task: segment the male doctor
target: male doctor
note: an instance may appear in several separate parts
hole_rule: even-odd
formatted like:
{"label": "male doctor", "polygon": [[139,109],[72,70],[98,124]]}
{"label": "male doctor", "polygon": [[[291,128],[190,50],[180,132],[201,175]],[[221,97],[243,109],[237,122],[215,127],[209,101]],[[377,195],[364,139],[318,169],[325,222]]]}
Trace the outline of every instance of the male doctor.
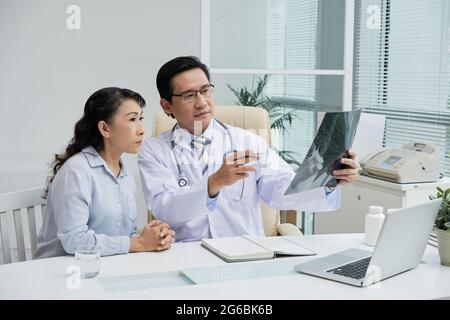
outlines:
{"label": "male doctor", "polygon": [[[176,119],[177,123],[172,129],[162,133],[157,137],[146,140],[140,150],[138,161],[147,205],[157,219],[167,222],[176,231],[177,241],[192,241],[207,238],[234,236],[245,234],[257,236],[264,236],[259,200],[261,199],[270,207],[283,210],[294,209],[305,211],[327,211],[337,209],[340,204],[340,185],[335,190],[319,188],[285,196],[284,193],[295,174],[289,165],[270,149],[264,140],[252,132],[224,124],[214,118],[213,86],[210,82],[210,74],[208,68],[195,57],[176,57],[162,66],[157,75],[157,87],[161,98],[160,103],[165,113]],[[349,151],[349,158],[343,158],[341,162],[347,165],[347,169],[338,170],[332,173],[339,180],[340,184],[354,181],[359,173],[359,165],[353,152]]]}

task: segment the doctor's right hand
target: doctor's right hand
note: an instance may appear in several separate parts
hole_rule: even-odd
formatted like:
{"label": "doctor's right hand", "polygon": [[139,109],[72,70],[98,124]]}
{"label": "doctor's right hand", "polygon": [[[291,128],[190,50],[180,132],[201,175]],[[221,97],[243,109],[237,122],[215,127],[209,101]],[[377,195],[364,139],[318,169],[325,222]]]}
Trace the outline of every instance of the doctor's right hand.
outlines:
{"label": "doctor's right hand", "polygon": [[134,238],[131,238],[130,245],[130,252],[155,251],[160,251],[164,250],[169,249],[171,245],[175,239],[175,231],[171,229],[169,225],[158,220],[153,220],[145,226],[142,231],[140,235]]}
{"label": "doctor's right hand", "polygon": [[236,182],[249,176],[249,172],[255,171],[257,167],[250,165],[245,165],[260,159],[260,157],[251,150],[246,150],[244,151],[236,151],[231,153],[224,157],[224,162],[220,168],[213,174],[208,178],[208,193],[210,197],[214,196],[219,192],[221,188],[232,185]]}

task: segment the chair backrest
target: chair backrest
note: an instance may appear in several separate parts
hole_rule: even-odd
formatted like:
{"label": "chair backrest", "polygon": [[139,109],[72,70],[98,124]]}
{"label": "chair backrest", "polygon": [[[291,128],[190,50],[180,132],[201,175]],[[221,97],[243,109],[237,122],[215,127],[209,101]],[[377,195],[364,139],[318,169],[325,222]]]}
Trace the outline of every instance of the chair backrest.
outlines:
{"label": "chair backrest", "polygon": [[[215,113],[215,118],[222,122],[233,126],[251,130],[266,140],[269,146],[271,146],[271,133],[268,114],[266,110],[257,107],[237,106],[216,106]],[[265,234],[268,236],[273,236],[277,235],[277,228],[280,222],[280,218],[279,211],[269,208],[265,203],[261,202],[261,209]],[[163,112],[159,112],[154,116],[152,136],[155,137],[163,132],[171,129],[175,125],[176,120],[168,116]]]}
{"label": "chair backrest", "polygon": [[[37,222],[42,222],[42,214],[46,200],[42,198],[45,187],[35,188],[0,194],[0,257],[3,256],[3,263],[9,263],[17,261],[24,261],[28,258],[32,258],[32,253],[35,251],[37,243]],[[17,250],[17,258],[11,253]]]}

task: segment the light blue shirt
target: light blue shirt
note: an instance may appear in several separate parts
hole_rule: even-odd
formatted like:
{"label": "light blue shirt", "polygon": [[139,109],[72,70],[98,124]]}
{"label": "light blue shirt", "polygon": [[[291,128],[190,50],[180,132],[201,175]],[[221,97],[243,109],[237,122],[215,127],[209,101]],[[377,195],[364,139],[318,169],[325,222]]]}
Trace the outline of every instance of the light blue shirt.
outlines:
{"label": "light blue shirt", "polygon": [[86,244],[91,246],[98,245],[102,256],[129,253],[130,237],[136,236],[136,221],[137,213],[135,181],[121,161],[121,172],[116,178],[103,159],[93,147],[86,147],[79,153],[71,157],[59,170],[51,184],[43,217],[43,224],[38,236],[38,244],[33,258],[41,258],[65,255],[74,253],[76,246]]}
{"label": "light blue shirt", "polygon": [[[172,130],[164,132],[156,138],[147,139],[141,148],[138,159],[144,194],[148,207],[155,217],[168,223],[176,232],[176,241],[192,241],[204,238],[234,236],[246,234],[264,237],[263,225],[260,208],[260,199],[270,207],[283,210],[292,209],[314,212],[335,210],[340,204],[340,186],[333,192],[327,195],[323,187],[295,194],[283,196],[295,174],[290,166],[273,151],[262,138],[247,130],[230,126],[228,132],[219,124],[214,119],[205,131],[213,130],[211,143],[208,150],[208,169],[203,176],[197,161],[193,159],[191,149],[185,130],[177,128],[172,135]],[[242,189],[242,181],[222,189],[213,201],[208,195],[208,177],[219,169],[223,162],[223,156],[233,150],[244,150],[249,149],[262,154],[261,160],[254,163],[256,171],[249,173],[249,177],[245,178],[243,194],[239,201],[233,201],[239,197]],[[188,179],[188,186],[183,188],[177,184],[181,177]],[[182,172],[177,169],[177,161]],[[174,149],[171,141],[175,142]]]}

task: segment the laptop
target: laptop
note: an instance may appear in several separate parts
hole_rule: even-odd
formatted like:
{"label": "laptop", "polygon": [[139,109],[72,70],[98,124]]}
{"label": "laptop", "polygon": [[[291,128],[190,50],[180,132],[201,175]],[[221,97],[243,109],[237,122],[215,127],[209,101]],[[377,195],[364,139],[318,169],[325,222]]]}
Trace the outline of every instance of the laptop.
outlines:
{"label": "laptop", "polygon": [[439,209],[441,205],[442,199],[436,199],[422,204],[398,209],[389,209],[387,213],[375,247],[373,252],[354,248],[296,265],[295,270],[299,272],[360,287],[364,287],[414,268],[420,263]]}

